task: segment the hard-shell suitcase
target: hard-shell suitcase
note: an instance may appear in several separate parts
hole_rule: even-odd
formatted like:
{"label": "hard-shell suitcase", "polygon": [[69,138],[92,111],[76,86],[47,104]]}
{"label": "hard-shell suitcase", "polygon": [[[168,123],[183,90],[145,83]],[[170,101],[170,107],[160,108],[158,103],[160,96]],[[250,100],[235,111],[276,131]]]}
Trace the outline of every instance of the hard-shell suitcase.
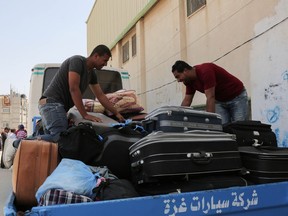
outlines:
{"label": "hard-shell suitcase", "polygon": [[234,138],[234,135],[221,132],[196,130],[185,133],[177,133],[153,132],[151,133],[134,144],[129,148],[133,181],[139,184],[149,182],[157,181],[161,179],[173,176],[177,179],[177,176],[190,175],[210,174],[213,173],[223,173],[241,170],[242,166],[237,144]]}
{"label": "hard-shell suitcase", "polygon": [[89,112],[87,113],[91,115],[92,115],[101,119],[102,121],[101,123],[97,122],[93,122],[88,120],[83,119],[81,115],[78,110],[74,107],[68,111],[68,119],[74,123],[76,125],[78,125],[81,121],[81,123],[85,122],[90,123],[94,125],[110,126],[112,124],[118,123],[117,121],[101,113]]}
{"label": "hard-shell suitcase", "polygon": [[114,127],[110,127],[100,126],[94,125],[93,127],[96,133],[100,135],[104,141],[104,148],[102,153],[99,157],[94,160],[93,165],[98,166],[107,166],[111,172],[119,178],[131,179],[131,174],[129,152],[129,147],[135,143],[146,135],[137,130],[133,130],[132,127],[128,126],[119,128]]}
{"label": "hard-shell suitcase", "polygon": [[242,159],[243,168],[244,167],[247,169],[248,173],[245,177],[252,182],[256,183],[267,183],[284,181],[288,181],[288,148],[273,147],[267,146],[254,147],[252,146],[243,146],[238,148]]}
{"label": "hard-shell suitcase", "polygon": [[194,176],[193,178],[189,179],[176,180],[157,182],[149,183],[145,184],[135,185],[136,190],[141,196],[154,195],[164,194],[179,193],[196,191],[205,190],[211,190],[215,189],[232,187],[237,186],[245,186],[249,185],[248,181],[239,175],[216,175],[208,175]]}
{"label": "hard-shell suitcase", "polygon": [[202,111],[195,110],[191,107],[173,106],[164,106],[159,108],[158,108],[151,112],[146,115],[145,120],[142,121],[144,126],[145,130],[149,132],[155,131],[174,132],[183,132],[191,130],[205,130],[222,131],[222,120],[219,114]]}
{"label": "hard-shell suitcase", "polygon": [[18,149],[17,150],[13,163],[12,184],[13,191],[15,194],[17,206],[21,206],[27,208],[37,205],[35,194],[38,189],[43,183],[47,177],[51,174],[56,167],[58,163],[58,151],[57,144],[49,142],[36,140],[22,140]]}
{"label": "hard-shell suitcase", "polygon": [[271,130],[271,125],[263,123],[260,121],[248,120],[250,121],[238,121],[226,124],[223,127],[223,131],[229,133],[235,134],[236,136],[236,140],[239,146],[247,146],[258,145],[269,146],[273,146],[277,147],[277,142],[275,133]]}

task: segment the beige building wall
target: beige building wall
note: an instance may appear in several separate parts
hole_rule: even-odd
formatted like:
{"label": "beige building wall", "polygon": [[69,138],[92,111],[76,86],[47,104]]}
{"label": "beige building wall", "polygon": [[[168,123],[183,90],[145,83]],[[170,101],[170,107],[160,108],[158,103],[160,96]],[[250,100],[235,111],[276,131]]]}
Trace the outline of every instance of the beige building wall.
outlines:
{"label": "beige building wall", "polygon": [[2,132],[5,127],[13,128],[17,130],[19,124],[23,124],[27,129],[27,99],[25,95],[17,93],[12,90],[11,90],[9,95],[0,95],[0,128]]}
{"label": "beige building wall", "polygon": [[134,25],[133,20],[138,20],[138,17],[142,10],[145,10],[145,8],[150,8],[154,4],[155,0],[99,0],[95,0],[94,8],[93,7],[87,20],[87,50],[89,55],[95,46],[99,44],[105,44],[113,48],[117,43],[125,35],[126,31]]}
{"label": "beige building wall", "polygon": [[[171,71],[171,67],[179,58],[193,65],[205,62],[213,62],[225,68],[244,82],[250,96],[253,88],[250,78],[255,69],[251,64],[261,53],[251,53],[252,46],[255,41],[263,40],[260,34],[275,24],[277,19],[266,23],[261,31],[256,31],[257,24],[278,13],[288,14],[286,4],[279,8],[280,12],[275,10],[279,4],[283,4],[284,0],[207,0],[206,5],[188,17],[186,11],[186,0],[173,0],[141,1],[134,13],[130,8],[136,5],[134,0],[123,0],[116,13],[114,3],[119,1],[97,0],[87,21],[88,53],[99,43],[104,43],[110,46],[113,56],[110,66],[123,68],[130,72],[131,88],[136,90],[147,112],[164,105],[180,105],[185,89],[182,84],[176,83]],[[137,39],[137,54],[126,62],[122,64],[122,46],[136,33]],[[193,101],[193,105],[205,104],[205,98],[203,94],[197,93]],[[102,14],[111,14],[109,18]],[[113,25],[110,20],[114,20]]]}

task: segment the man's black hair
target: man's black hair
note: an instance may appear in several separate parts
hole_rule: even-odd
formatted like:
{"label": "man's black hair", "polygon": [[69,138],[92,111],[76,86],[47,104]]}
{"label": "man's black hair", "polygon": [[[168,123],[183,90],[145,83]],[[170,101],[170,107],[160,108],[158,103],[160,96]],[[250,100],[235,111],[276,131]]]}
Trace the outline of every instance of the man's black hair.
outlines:
{"label": "man's black hair", "polygon": [[112,55],[110,49],[106,46],[102,44],[100,45],[99,45],[95,47],[90,55],[91,56],[92,56],[97,53],[99,56],[104,56],[106,53],[110,58]]}
{"label": "man's black hair", "polygon": [[192,69],[192,66],[191,66],[187,63],[183,61],[179,60],[177,61],[176,61],[174,65],[172,67],[172,72],[177,71],[179,73],[183,73],[185,69],[190,69],[188,70]]}

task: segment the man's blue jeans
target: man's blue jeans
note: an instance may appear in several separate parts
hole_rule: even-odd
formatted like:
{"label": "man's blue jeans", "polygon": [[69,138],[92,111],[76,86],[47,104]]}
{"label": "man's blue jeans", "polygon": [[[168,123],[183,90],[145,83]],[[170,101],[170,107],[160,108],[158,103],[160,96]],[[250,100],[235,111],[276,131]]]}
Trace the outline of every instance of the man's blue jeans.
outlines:
{"label": "man's blue jeans", "polygon": [[38,106],[40,114],[42,118],[43,125],[45,128],[45,134],[40,136],[41,139],[44,140],[52,142],[57,142],[60,136],[60,133],[67,130],[68,126],[68,121],[66,112],[63,105],[60,103],[46,103],[46,104]]}
{"label": "man's blue jeans", "polygon": [[222,124],[225,124],[231,122],[244,120],[248,120],[249,113],[248,108],[248,100],[247,91],[244,89],[240,95],[231,100],[226,102],[222,102],[216,101],[215,105],[215,109],[216,113],[220,114],[222,118]]}

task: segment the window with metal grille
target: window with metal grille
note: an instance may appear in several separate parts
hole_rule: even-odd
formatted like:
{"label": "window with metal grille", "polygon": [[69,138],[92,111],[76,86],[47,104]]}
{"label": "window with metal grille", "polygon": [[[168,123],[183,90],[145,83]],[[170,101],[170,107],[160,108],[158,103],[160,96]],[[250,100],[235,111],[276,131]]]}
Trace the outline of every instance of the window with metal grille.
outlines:
{"label": "window with metal grille", "polygon": [[136,34],[132,36],[132,56],[134,57],[135,56],[137,51],[136,46]]}
{"label": "window with metal grille", "polygon": [[203,6],[206,5],[206,0],[187,0],[187,16],[189,16],[195,12]]}
{"label": "window with metal grille", "polygon": [[127,41],[122,48],[122,52],[123,62],[124,63],[129,60],[129,41]]}
{"label": "window with metal grille", "polygon": [[8,127],[9,129],[9,123],[7,122],[3,122],[2,125],[3,128]]}

